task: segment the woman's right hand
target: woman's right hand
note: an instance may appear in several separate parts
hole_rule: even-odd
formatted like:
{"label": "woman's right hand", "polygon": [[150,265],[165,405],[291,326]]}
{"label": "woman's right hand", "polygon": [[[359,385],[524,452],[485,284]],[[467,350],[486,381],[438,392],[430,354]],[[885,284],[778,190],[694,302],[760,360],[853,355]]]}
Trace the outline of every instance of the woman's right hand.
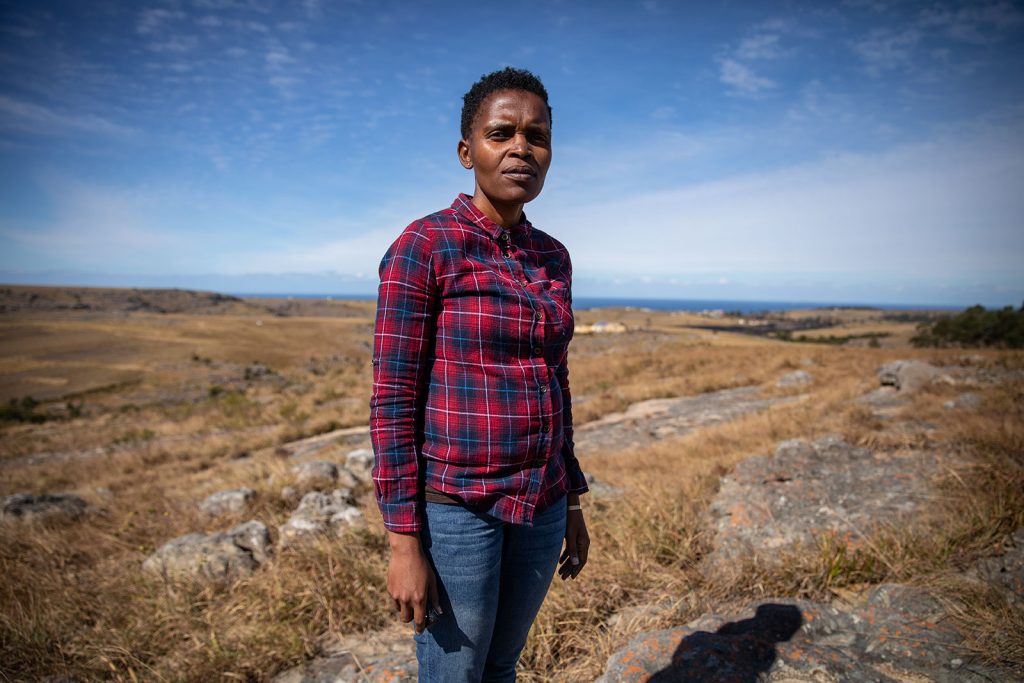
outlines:
{"label": "woman's right hand", "polygon": [[437,614],[441,613],[436,577],[421,546],[418,533],[407,533],[389,532],[391,554],[388,571],[387,586],[388,592],[393,599],[402,622],[413,621],[417,633],[422,632],[427,626],[427,608],[432,605]]}

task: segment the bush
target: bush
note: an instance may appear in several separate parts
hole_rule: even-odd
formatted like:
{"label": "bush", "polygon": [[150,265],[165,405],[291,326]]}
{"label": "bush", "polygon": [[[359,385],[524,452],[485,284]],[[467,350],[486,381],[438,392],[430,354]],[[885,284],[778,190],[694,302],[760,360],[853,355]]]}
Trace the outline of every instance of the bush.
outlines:
{"label": "bush", "polygon": [[1016,311],[1011,305],[1000,309],[987,310],[982,305],[976,305],[955,316],[941,319],[931,323],[923,323],[918,326],[918,334],[910,341],[916,346],[979,346],[1009,348],[1024,348],[1024,304]]}

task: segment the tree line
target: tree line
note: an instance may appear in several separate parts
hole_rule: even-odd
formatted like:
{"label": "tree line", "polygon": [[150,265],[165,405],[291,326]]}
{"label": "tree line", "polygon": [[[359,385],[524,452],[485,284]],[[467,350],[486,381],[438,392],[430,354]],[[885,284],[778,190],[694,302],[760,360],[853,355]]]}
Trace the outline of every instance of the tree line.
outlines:
{"label": "tree line", "polygon": [[980,305],[975,305],[954,316],[942,318],[931,323],[918,324],[918,333],[911,340],[913,345],[921,347],[929,346],[933,347],[952,346],[979,347],[1024,348],[1024,303],[1018,310],[1011,306],[989,310]]}

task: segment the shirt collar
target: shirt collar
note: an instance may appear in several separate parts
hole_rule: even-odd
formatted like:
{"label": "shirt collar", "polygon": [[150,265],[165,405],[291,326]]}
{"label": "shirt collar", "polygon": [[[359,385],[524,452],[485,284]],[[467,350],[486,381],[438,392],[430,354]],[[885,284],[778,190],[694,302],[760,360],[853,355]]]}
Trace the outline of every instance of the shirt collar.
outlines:
{"label": "shirt collar", "polygon": [[[504,229],[488,217],[477,207],[472,202],[472,198],[464,193],[460,193],[453,202],[452,208],[495,239],[499,239]],[[522,231],[524,235],[529,236],[533,226],[528,220],[524,211],[521,216],[520,222],[509,228],[510,232]]]}

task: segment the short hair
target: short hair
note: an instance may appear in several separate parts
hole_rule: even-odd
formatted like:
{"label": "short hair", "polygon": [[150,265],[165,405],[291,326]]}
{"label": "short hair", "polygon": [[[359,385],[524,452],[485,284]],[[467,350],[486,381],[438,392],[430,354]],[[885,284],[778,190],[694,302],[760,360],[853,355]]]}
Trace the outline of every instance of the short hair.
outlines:
{"label": "short hair", "polygon": [[461,117],[461,134],[463,139],[469,138],[473,124],[481,106],[490,95],[498,91],[511,90],[530,92],[541,98],[547,108],[550,121],[552,110],[548,100],[548,94],[540,79],[529,70],[507,67],[482,76],[469,90],[463,97],[463,105]]}

